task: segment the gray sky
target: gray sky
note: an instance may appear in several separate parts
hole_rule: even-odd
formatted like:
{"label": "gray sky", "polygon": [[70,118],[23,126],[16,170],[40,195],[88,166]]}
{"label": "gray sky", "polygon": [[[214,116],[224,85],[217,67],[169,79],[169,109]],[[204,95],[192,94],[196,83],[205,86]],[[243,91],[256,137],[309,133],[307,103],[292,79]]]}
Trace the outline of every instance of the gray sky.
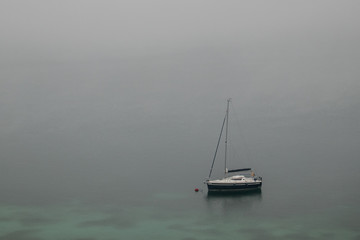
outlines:
{"label": "gray sky", "polygon": [[[359,158],[360,77],[360,1],[10,1],[2,0],[0,5],[0,158],[2,182],[16,181],[13,176],[20,175],[33,181],[50,177],[54,168],[62,175],[70,169],[83,177],[100,165],[106,173],[119,166],[132,170],[140,164],[190,169],[189,165],[201,166],[210,163],[227,98],[232,96],[234,105],[243,125],[243,133],[255,155],[256,167],[267,166],[270,162],[263,162],[265,156],[276,160],[300,153],[305,148],[315,160],[320,151],[327,152],[322,159],[338,154],[349,159]],[[83,165],[88,166],[83,174],[79,174]],[[338,145],[338,150],[329,151]],[[319,144],[316,149],[310,145]]]}

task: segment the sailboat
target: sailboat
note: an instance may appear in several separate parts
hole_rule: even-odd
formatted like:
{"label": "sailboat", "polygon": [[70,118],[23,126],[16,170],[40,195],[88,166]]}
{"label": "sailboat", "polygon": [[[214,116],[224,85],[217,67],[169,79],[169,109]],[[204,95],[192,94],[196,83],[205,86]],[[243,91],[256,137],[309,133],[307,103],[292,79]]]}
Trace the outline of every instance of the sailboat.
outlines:
{"label": "sailboat", "polygon": [[[226,113],[223,122],[215,153],[213,160],[208,178],[203,182],[206,183],[208,188],[208,192],[219,191],[234,191],[255,190],[260,189],[262,185],[262,177],[256,176],[254,171],[250,168],[242,168],[229,170],[226,165],[227,163],[228,140],[229,122],[229,105],[231,101],[231,97],[227,100],[227,104]],[[225,155],[224,159],[225,163],[224,174],[224,178],[218,179],[210,180],[214,164],[224,129],[225,124]],[[241,175],[234,175],[230,176],[231,174],[236,172],[241,172]]]}

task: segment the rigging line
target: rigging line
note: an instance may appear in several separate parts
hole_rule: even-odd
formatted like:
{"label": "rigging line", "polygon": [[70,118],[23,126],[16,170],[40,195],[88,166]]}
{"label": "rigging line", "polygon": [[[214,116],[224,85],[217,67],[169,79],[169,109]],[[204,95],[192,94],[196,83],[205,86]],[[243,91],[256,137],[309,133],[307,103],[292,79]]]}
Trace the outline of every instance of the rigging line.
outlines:
{"label": "rigging line", "polygon": [[209,180],[212,173],[213,168],[217,153],[221,139],[222,134],[225,123],[226,118],[226,114],[225,116],[222,124],[221,132],[220,130],[220,135],[218,140],[216,149],[213,160],[210,171],[208,179],[209,177]]}

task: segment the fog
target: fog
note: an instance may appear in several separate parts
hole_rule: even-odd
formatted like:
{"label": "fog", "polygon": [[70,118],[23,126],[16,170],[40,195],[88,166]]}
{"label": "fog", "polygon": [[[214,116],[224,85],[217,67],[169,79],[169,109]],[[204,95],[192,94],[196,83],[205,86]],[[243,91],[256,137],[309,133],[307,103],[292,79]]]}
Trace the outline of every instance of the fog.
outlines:
{"label": "fog", "polygon": [[141,188],[140,182],[133,182],[134,177],[157,181],[167,177],[175,181],[186,177],[200,183],[208,174],[225,110],[227,98],[231,97],[241,128],[241,138],[252,160],[251,164],[263,174],[270,176],[269,167],[287,168],[293,174],[309,168],[317,169],[304,174],[311,176],[322,169],[357,175],[360,153],[360,45],[360,3],[355,1],[141,1],[0,1],[0,187],[4,202],[13,202],[30,192],[54,194],[60,190],[62,196],[72,196],[81,189],[91,192],[93,188],[128,188],[131,183]]}

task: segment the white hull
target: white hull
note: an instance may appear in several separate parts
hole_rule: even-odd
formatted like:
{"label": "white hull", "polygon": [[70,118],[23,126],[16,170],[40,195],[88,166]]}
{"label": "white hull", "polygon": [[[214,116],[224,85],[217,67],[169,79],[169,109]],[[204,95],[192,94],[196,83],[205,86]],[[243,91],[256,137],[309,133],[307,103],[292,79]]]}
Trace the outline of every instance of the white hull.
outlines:
{"label": "white hull", "polygon": [[217,180],[210,180],[206,181],[208,188],[209,191],[240,191],[249,190],[260,189],[262,185],[262,179],[258,177],[246,177],[242,175],[237,175],[235,176],[234,176]]}

